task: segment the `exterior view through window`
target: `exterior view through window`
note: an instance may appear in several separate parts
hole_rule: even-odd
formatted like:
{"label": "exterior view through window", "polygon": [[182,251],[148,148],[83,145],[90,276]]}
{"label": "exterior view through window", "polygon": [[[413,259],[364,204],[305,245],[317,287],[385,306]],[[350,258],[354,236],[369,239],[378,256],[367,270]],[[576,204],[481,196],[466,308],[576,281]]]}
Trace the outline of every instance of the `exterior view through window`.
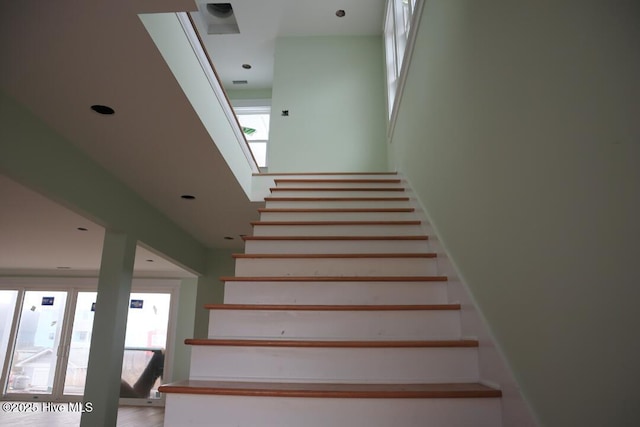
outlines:
{"label": "exterior view through window", "polygon": [[[49,290],[45,288],[30,289],[26,288],[0,289],[0,348],[2,375],[2,394],[5,398],[30,400],[35,399],[72,400],[77,399],[84,394],[94,318],[97,293],[91,290],[82,290],[71,287],[60,286]],[[159,292],[133,292],[130,297],[121,380],[121,398],[160,399],[160,394],[156,391],[163,378],[171,305],[172,292],[168,290]]]}
{"label": "exterior view through window", "polygon": [[235,112],[246,139],[257,163],[260,168],[267,168],[267,146],[269,134],[270,107],[236,107]]}

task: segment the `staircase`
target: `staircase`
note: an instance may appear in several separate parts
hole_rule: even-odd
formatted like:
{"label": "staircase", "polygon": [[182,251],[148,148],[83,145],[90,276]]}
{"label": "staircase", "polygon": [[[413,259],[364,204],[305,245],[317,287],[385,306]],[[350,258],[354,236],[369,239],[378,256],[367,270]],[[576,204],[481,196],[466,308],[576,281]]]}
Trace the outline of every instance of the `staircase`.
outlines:
{"label": "staircase", "polygon": [[448,301],[446,277],[438,275],[438,257],[429,251],[429,243],[399,179],[394,174],[343,175],[278,179],[251,236],[246,237],[245,254],[237,254],[235,277],[225,277],[225,304],[210,304],[209,338],[185,340],[192,348],[191,379],[162,386],[159,390],[166,394],[165,426],[396,427],[497,427],[501,426],[501,391],[479,384],[478,341],[460,337],[460,305]]}

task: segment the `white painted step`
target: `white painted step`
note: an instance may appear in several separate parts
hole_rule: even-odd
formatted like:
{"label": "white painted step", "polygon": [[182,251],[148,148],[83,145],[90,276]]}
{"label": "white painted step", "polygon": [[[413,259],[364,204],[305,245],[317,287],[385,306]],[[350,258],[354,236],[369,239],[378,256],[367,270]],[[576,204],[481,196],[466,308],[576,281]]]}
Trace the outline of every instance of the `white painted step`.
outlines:
{"label": "white painted step", "polygon": [[409,207],[409,201],[407,197],[380,198],[373,200],[369,198],[347,199],[349,198],[327,198],[320,200],[309,198],[295,198],[267,197],[265,200],[265,207],[268,208],[402,208]]}
{"label": "white painted step", "polygon": [[404,236],[413,238],[391,240],[375,239],[368,238],[359,240],[331,239],[316,239],[312,237],[294,236],[289,239],[277,237],[270,239],[254,239],[250,237],[245,241],[245,254],[269,253],[276,254],[295,254],[332,253],[336,254],[341,253],[424,253],[430,251],[428,240],[424,239],[417,240],[419,236]]}
{"label": "white painted step", "polygon": [[297,189],[279,188],[275,188],[270,190],[273,197],[299,197],[322,198],[330,197],[337,198],[347,198],[368,197],[372,198],[391,197],[406,197],[406,192],[401,188],[395,188],[383,189],[371,188],[367,189],[363,188],[344,188],[340,189],[324,188]]}
{"label": "white painted step", "polygon": [[191,350],[191,361],[190,380],[228,380],[298,382],[381,383],[432,383],[441,382],[456,383],[478,381],[477,348],[425,347],[412,348],[408,347],[387,348],[351,347],[293,347],[192,345]]}
{"label": "white painted step", "polygon": [[460,314],[458,310],[363,310],[355,311],[331,310],[241,309],[211,309],[209,316],[208,338],[277,339],[318,339],[325,340],[352,339],[356,336],[358,340],[412,340],[453,339],[460,338]]}
{"label": "white painted step", "polygon": [[317,281],[297,280],[291,277],[288,281],[248,280],[241,280],[225,281],[224,303],[233,304],[340,304],[442,304],[447,303],[447,281],[402,281],[402,278],[394,278],[394,281],[378,281],[365,279],[356,281],[341,281],[339,277],[329,280]]}
{"label": "white painted step", "polygon": [[274,181],[276,188],[323,188],[327,187],[338,188],[404,188],[404,184],[401,179],[397,178],[356,179],[337,179],[330,177],[326,178],[308,179],[302,178],[279,178]]}
{"label": "white painted step", "polygon": [[235,276],[242,276],[393,276],[432,276],[438,274],[436,258],[426,258],[421,254],[406,254],[402,257],[388,256],[381,254],[370,254],[367,258],[357,257],[342,257],[338,254],[334,256],[328,255],[324,257],[304,258],[304,255],[296,256],[275,255],[283,258],[270,257],[266,258],[256,257],[260,254],[236,254]]}
{"label": "white painted step", "polygon": [[253,223],[253,235],[258,236],[378,236],[421,235],[426,234],[418,221],[412,221],[397,223],[377,223],[343,222],[339,223],[331,222],[325,224],[317,223],[318,224],[299,222],[293,222],[275,223],[257,222]]}
{"label": "white painted step", "polygon": [[307,211],[303,212],[299,211],[288,211],[274,212],[268,211],[260,213],[260,220],[263,221],[405,221],[418,219],[414,211],[396,212],[370,210],[366,212],[342,211],[335,210],[331,211],[316,211]]}
{"label": "white painted step", "polygon": [[[432,427],[501,427],[501,406],[499,398],[423,399],[372,399],[269,397],[257,397],[212,395],[168,394],[166,398],[165,427],[208,427],[213,425],[224,426],[263,427]],[[215,417],[215,424],[211,423]]]}

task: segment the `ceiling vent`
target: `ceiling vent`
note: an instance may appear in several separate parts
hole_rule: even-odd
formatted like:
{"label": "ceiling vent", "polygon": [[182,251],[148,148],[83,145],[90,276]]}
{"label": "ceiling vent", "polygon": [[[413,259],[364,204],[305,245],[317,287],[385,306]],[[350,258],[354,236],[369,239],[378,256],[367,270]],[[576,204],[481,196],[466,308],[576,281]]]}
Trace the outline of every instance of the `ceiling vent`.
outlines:
{"label": "ceiling vent", "polygon": [[235,85],[249,84],[248,83],[248,81],[246,80],[234,80],[231,82]]}
{"label": "ceiling vent", "polygon": [[220,34],[238,34],[240,33],[232,5],[229,3],[203,3],[199,5],[200,13],[207,29],[207,33],[211,35]]}

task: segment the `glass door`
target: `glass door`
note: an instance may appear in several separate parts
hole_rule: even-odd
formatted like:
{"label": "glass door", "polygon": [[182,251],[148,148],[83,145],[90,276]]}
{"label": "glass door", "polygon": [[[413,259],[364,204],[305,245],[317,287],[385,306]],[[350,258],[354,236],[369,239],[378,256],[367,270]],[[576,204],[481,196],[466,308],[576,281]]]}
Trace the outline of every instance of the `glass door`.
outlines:
{"label": "glass door", "polygon": [[136,292],[131,293],[126,332],[122,371],[121,398],[148,399],[159,399],[160,395],[157,390],[164,372],[165,352],[170,311],[171,293],[152,293]]}
{"label": "glass door", "polygon": [[16,394],[43,395],[52,394],[56,377],[56,372],[59,362],[65,312],[67,300],[67,292],[59,291],[25,291],[9,371],[9,377],[5,390],[7,395]]}
{"label": "glass door", "polygon": [[[0,362],[0,397],[11,400],[33,400],[70,401],[81,399],[84,392],[92,333],[97,293],[90,288],[62,287],[52,291],[40,289],[17,288],[12,290],[0,290],[0,354],[4,357]],[[133,292],[130,298],[122,373],[121,397],[136,399],[127,403],[163,404],[157,389],[165,373],[165,351],[167,344],[173,290],[163,292]]]}
{"label": "glass door", "polygon": [[[14,319],[16,303],[18,298],[18,290],[0,290],[0,355],[6,355],[11,335],[12,327]],[[4,385],[6,378],[6,364],[8,360],[1,359],[0,362],[0,384]]]}
{"label": "glass door", "polygon": [[82,291],[77,293],[73,323],[67,355],[66,362],[66,372],[63,393],[65,395],[82,396],[84,392],[89,355],[97,292],[88,292]]}

